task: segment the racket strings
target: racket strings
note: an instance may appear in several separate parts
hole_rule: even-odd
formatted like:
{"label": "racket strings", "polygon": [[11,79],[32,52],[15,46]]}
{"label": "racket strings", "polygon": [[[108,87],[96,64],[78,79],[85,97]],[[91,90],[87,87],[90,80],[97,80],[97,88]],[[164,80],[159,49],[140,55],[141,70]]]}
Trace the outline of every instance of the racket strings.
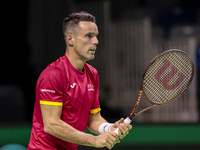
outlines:
{"label": "racket strings", "polygon": [[160,104],[165,103],[178,97],[187,87],[191,80],[193,73],[193,65],[189,57],[185,54],[181,52],[177,51],[173,51],[161,55],[149,66],[144,75],[143,82],[143,91],[144,95],[147,99],[153,103],[155,103]]}

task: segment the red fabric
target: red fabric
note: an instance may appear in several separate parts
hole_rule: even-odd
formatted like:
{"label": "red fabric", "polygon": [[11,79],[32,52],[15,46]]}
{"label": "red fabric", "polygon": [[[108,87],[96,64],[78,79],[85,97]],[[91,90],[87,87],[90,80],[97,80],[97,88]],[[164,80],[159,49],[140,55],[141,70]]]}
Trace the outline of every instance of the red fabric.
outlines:
{"label": "red fabric", "polygon": [[[86,128],[87,124],[88,117],[90,110],[99,108],[99,80],[97,72],[93,67],[85,63],[83,72],[76,70],[72,65],[68,59],[66,55],[62,56],[56,61],[47,66],[47,67],[41,74],[37,82],[36,87],[36,98],[33,117],[33,121],[31,134],[30,141],[28,146],[28,150],[62,150],[76,150],[78,146],[77,144],[71,143],[64,141],[44,132],[42,116],[40,106],[40,100],[47,102],[60,102],[63,106],[62,110],[61,119],[78,130],[84,132]],[[58,103],[53,103],[51,104],[55,105]]]}

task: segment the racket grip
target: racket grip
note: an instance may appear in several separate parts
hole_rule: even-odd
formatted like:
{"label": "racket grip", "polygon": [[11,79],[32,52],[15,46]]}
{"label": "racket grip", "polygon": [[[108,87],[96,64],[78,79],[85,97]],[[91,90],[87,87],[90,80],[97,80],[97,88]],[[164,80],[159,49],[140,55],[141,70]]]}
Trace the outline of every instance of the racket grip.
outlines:
{"label": "racket grip", "polygon": [[[132,121],[128,116],[124,121],[124,123],[126,123],[130,124]],[[119,128],[117,128],[117,130],[116,128],[114,132],[117,134],[118,134]]]}

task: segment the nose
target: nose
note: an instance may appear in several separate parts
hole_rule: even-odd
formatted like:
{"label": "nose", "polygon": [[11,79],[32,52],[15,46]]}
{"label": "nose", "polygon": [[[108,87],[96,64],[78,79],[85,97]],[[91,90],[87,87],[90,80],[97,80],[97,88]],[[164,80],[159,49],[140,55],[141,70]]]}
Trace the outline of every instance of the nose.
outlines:
{"label": "nose", "polygon": [[97,36],[94,36],[93,44],[96,45],[100,44],[99,43],[98,38],[97,40]]}

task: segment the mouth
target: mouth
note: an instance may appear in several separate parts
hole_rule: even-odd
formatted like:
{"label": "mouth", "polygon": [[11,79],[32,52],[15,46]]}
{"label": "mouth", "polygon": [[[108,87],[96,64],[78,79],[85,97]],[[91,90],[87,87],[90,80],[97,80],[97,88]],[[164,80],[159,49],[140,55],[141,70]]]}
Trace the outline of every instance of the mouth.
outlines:
{"label": "mouth", "polygon": [[92,48],[88,50],[91,51],[95,52],[96,50],[96,48]]}

